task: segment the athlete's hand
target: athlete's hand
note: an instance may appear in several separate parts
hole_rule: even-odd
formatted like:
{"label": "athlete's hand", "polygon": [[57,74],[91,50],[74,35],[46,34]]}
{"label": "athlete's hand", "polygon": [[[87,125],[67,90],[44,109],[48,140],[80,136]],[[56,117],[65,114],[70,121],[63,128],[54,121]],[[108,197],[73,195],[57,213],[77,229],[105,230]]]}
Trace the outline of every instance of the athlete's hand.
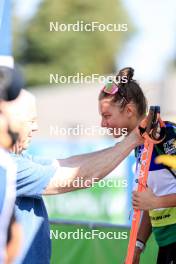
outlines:
{"label": "athlete's hand", "polygon": [[136,146],[136,147],[144,144],[144,139],[140,134],[138,127],[136,127],[129,135],[132,139]]}
{"label": "athlete's hand", "polygon": [[146,188],[146,190],[141,192],[134,191],[133,193],[132,200],[133,208],[137,210],[137,209],[144,210],[149,210],[154,209],[156,208],[156,204],[157,196],[154,194],[150,188]]}

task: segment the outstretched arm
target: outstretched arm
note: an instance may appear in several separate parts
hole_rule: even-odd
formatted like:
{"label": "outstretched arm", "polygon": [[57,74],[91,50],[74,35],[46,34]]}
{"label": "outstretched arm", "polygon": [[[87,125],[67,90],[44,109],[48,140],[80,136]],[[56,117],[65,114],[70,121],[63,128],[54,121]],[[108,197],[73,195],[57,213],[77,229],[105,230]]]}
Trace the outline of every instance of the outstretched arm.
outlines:
{"label": "outstretched arm", "polygon": [[85,188],[89,186],[74,186],[75,181],[83,180],[83,182],[90,181],[90,187],[92,182],[98,181],[102,179],[120,164],[122,160],[124,160],[135,147],[143,143],[143,141],[138,134],[136,130],[132,132],[121,142],[112,147],[99,151],[87,154],[75,156],[65,159],[59,160],[59,166],[55,174],[50,181],[44,192],[45,195],[63,193],[75,190],[81,188]]}

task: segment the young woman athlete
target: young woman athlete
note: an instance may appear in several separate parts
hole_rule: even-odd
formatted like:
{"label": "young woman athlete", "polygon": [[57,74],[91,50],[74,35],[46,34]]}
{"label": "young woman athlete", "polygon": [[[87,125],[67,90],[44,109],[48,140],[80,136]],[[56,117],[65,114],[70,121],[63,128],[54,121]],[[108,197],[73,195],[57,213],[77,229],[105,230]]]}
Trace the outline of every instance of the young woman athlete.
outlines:
{"label": "young woman athlete", "polygon": [[[151,233],[153,231],[157,243],[159,248],[157,263],[162,264],[176,263],[176,180],[174,172],[166,166],[159,164],[155,164],[155,158],[161,154],[176,154],[176,126],[170,122],[166,122],[166,136],[163,142],[154,146],[149,172],[148,181],[148,187],[146,191],[141,193],[133,192],[133,207],[135,208],[144,210],[139,230],[138,231],[138,235],[133,263],[138,264],[140,260],[140,256]],[[124,68],[117,74],[116,79],[119,80],[123,80],[117,83],[113,81],[107,83],[100,93],[99,98],[99,107],[102,118],[101,125],[104,127],[110,128],[114,134],[114,137],[119,137],[115,131],[123,128],[127,128],[128,134],[137,126],[140,124],[141,120],[146,117],[147,105],[146,99],[138,83],[133,78],[134,70],[131,68]],[[138,167],[143,146],[136,148],[137,167]],[[124,82],[124,76],[126,78],[126,82]]]}

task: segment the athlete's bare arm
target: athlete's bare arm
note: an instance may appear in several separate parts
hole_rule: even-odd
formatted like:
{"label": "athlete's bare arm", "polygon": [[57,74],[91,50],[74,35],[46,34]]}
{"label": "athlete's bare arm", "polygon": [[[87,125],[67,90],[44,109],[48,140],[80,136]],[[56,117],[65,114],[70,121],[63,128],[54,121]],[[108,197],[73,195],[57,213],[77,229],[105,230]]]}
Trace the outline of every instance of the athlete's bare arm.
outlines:
{"label": "athlete's bare arm", "polygon": [[[145,245],[148,239],[149,239],[150,235],[152,232],[152,228],[148,211],[144,211],[142,217],[140,225],[138,232],[137,239],[141,241],[142,241]],[[133,260],[133,264],[137,264],[140,263],[140,256],[142,251],[137,247],[135,249]]]}

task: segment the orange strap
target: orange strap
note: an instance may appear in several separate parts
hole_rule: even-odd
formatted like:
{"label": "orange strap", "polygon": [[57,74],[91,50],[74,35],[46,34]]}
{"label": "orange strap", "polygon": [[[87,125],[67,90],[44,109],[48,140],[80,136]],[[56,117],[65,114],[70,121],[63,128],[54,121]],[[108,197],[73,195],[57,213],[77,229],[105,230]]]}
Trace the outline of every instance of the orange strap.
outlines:
{"label": "orange strap", "polygon": [[[144,143],[144,148],[141,157],[141,164],[138,181],[138,187],[137,191],[140,192],[144,191],[146,187],[147,183],[148,174],[154,145],[153,142],[150,141],[146,139]],[[140,210],[134,210],[131,229],[129,242],[128,247],[127,256],[125,262],[125,264],[132,264],[134,253],[139,225],[140,222],[141,212]]]}
{"label": "orange strap", "polygon": [[[165,137],[165,125],[163,121],[161,120],[160,115],[160,107],[156,106],[151,106],[150,109],[148,116],[140,123],[139,130],[144,139],[144,148],[141,156],[141,160],[139,173],[138,178],[138,186],[137,191],[140,192],[144,191],[146,189],[147,183],[148,174],[151,161],[154,144],[157,144],[161,142]],[[132,264],[136,242],[139,225],[141,216],[141,210],[134,210],[131,229],[130,233],[130,237],[128,247],[127,256],[125,262],[125,264]],[[159,125],[160,130],[159,137],[157,135],[157,131]]]}

